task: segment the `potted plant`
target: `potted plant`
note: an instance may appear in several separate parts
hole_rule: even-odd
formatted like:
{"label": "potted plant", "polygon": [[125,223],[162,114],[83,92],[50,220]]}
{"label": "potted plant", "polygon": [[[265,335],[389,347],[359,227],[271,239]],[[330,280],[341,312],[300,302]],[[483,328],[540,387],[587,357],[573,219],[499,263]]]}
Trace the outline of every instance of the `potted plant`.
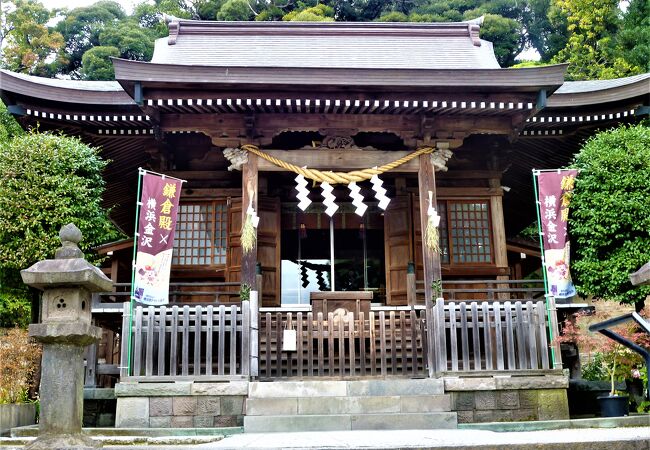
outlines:
{"label": "potted plant", "polygon": [[35,424],[37,404],[34,400],[30,399],[30,390],[33,386],[35,372],[41,353],[40,346],[28,337],[27,331],[19,328],[0,330],[0,435],[6,433],[12,428],[20,426]]}
{"label": "potted plant", "polygon": [[[572,343],[577,345],[583,354],[587,354],[589,361],[586,366],[592,371],[600,372],[608,382],[609,392],[598,397],[601,416],[606,417],[624,416],[629,414],[629,398],[617,389],[617,384],[633,377],[642,361],[638,355],[621,344],[599,333],[588,331],[589,325],[606,319],[601,313],[590,314],[584,313],[577,313],[564,321],[561,336],[556,340],[561,343]],[[648,346],[649,338],[646,334],[638,331],[633,324],[624,324],[612,329],[618,334],[633,342],[643,346]]]}

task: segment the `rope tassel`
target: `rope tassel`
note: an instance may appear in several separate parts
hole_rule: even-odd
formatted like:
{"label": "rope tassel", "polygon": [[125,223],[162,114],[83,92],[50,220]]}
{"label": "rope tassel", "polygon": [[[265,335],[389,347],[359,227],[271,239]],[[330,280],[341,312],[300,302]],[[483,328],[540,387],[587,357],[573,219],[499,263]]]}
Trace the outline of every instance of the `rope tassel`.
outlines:
{"label": "rope tassel", "polygon": [[240,241],[242,249],[246,253],[250,253],[256,245],[257,235],[256,229],[259,224],[259,217],[253,207],[252,200],[251,198],[246,214],[246,219],[242,227]]}
{"label": "rope tassel", "polygon": [[433,191],[428,191],[428,205],[427,214],[428,218],[425,233],[425,243],[427,247],[435,252],[440,252],[439,232],[438,228],[440,223],[440,218],[433,204]]}

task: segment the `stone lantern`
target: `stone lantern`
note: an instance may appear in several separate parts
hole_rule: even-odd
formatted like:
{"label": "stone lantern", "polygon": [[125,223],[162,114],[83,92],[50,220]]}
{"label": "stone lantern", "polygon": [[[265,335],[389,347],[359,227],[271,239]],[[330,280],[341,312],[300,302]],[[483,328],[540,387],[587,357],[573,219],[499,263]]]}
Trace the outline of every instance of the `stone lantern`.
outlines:
{"label": "stone lantern", "polygon": [[96,267],[87,262],[77,244],[83,239],[80,231],[73,223],[63,226],[59,234],[62,245],[55,253],[55,259],[41,261],[22,271],[21,275],[24,283],[43,291],[42,300],[42,322],[29,326],[29,334],[43,344],[40,392],[40,426],[39,437],[26,448],[47,450],[63,448],[83,449],[101,447],[99,443],[81,434],[83,411],[84,364],[83,359],[84,347],[99,341],[101,337],[101,328],[91,325],[91,293],[112,291],[112,282]]}

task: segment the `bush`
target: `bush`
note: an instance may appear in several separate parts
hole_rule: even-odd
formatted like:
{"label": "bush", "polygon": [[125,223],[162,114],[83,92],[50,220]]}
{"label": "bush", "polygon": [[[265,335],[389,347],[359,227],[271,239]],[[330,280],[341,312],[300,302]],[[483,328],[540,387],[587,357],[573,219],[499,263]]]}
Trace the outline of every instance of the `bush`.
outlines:
{"label": "bush", "polygon": [[101,205],[101,197],[105,186],[101,174],[107,163],[100,158],[98,151],[86,145],[78,139],[45,133],[29,133],[12,139],[7,146],[0,146],[0,272],[23,270],[39,260],[53,257],[54,251],[61,245],[57,234],[63,225],[72,222],[82,231],[84,238],[81,244],[86,249],[120,237]]}
{"label": "bush", "polygon": [[0,287],[0,327],[10,327],[17,326],[22,328],[26,328],[30,321],[31,317],[31,302],[29,297],[29,293],[27,289],[15,289],[4,287]]}
{"label": "bush", "polygon": [[33,376],[41,356],[41,347],[28,337],[27,331],[17,328],[12,328],[0,333],[0,403],[22,403],[29,400],[28,395],[29,390],[33,385]]}
{"label": "bush", "polygon": [[628,276],[650,260],[650,128],[644,125],[626,126],[597,134],[587,142],[575,159],[573,167],[580,169],[576,182],[569,221],[569,230],[575,246],[573,273],[578,292],[583,295],[591,295],[596,298],[627,303],[642,303],[650,292],[650,286],[632,286]]}

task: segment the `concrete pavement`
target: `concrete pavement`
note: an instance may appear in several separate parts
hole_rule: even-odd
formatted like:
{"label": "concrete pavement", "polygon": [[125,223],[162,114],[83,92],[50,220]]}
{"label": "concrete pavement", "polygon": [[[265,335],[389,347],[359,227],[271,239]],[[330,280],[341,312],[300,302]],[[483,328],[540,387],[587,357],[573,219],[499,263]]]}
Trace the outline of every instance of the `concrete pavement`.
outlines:
{"label": "concrete pavement", "polygon": [[[299,449],[425,449],[448,450],[470,449],[491,450],[568,450],[650,450],[650,425],[642,427],[610,428],[604,429],[568,429],[516,432],[499,432],[484,430],[401,430],[309,432],[256,433],[236,434],[221,439],[217,436],[203,436],[197,441],[196,437],[152,438],[136,438],[130,443],[128,437],[114,438],[105,442],[104,448],[108,450],[132,450],[136,448],[155,450],[179,450],[183,449],[206,450]],[[17,442],[11,443],[9,439],[1,439],[0,450],[21,449]],[[23,438],[22,445],[28,438]]]}

